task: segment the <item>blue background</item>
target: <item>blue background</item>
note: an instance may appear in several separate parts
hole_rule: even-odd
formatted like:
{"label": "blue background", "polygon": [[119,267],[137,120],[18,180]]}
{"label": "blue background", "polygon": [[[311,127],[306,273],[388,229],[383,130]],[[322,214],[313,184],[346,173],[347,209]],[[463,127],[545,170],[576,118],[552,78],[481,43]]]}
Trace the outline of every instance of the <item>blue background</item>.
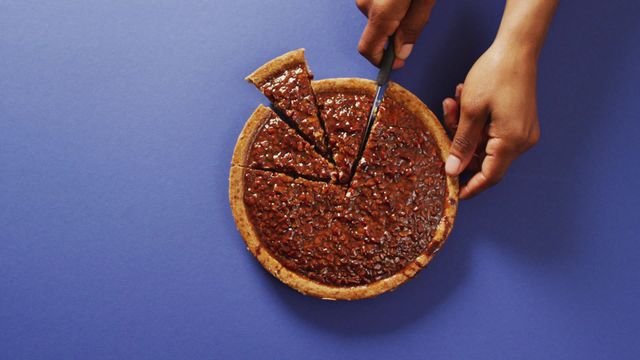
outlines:
{"label": "blue background", "polygon": [[[269,276],[246,251],[233,223],[227,199],[227,179],[233,146],[245,119],[264,98],[242,78],[269,58],[303,46],[317,78],[349,76],[374,77],[376,70],[357,54],[356,45],[365,21],[351,1],[53,1],[1,0],[0,5],[0,359],[249,359],[326,359],[331,358],[430,359],[640,359],[640,244],[639,87],[640,81],[639,6],[636,0],[562,2],[540,61],[539,102],[542,136],[539,145],[517,161],[501,185],[462,205],[450,241],[425,272],[393,293],[360,302],[326,302],[299,295]],[[502,10],[502,1],[440,1],[407,67],[392,77],[417,94],[439,114],[442,97],[450,94],[494,36]]]}

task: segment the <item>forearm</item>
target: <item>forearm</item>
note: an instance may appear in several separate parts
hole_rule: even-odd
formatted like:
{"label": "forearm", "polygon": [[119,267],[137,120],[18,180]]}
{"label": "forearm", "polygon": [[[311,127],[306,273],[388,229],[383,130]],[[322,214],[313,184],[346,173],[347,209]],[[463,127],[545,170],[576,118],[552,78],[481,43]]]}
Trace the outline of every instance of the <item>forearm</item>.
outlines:
{"label": "forearm", "polygon": [[516,49],[520,52],[537,59],[543,44],[548,29],[558,4],[559,0],[507,0],[502,20],[494,43],[507,49]]}

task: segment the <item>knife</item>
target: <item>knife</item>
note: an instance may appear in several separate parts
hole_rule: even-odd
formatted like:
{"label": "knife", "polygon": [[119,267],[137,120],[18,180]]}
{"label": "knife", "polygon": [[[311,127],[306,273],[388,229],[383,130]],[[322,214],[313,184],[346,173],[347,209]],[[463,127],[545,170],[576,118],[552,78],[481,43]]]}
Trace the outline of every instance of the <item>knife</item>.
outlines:
{"label": "knife", "polygon": [[395,33],[390,36],[387,42],[387,46],[384,51],[378,74],[376,81],[376,92],[363,137],[362,137],[357,156],[352,169],[352,174],[354,174],[362,158],[369,136],[375,121],[380,104],[382,101],[387,85],[395,58],[394,43]]}

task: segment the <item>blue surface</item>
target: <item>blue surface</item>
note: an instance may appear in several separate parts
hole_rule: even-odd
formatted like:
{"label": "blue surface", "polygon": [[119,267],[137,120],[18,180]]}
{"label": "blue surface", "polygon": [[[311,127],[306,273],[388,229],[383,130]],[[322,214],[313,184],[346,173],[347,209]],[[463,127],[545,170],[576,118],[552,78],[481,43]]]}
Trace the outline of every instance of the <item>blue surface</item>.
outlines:
{"label": "blue surface", "polygon": [[[331,359],[335,358],[406,359],[640,359],[640,280],[639,167],[640,111],[640,12],[637,0],[562,2],[540,61],[539,99],[542,138],[538,146],[517,161],[502,184],[473,200],[463,203],[450,241],[426,271],[393,293],[357,303],[325,302],[300,296],[268,275],[246,251],[233,223],[227,199],[227,177],[234,141],[246,118],[264,98],[242,78],[270,57],[303,46],[317,78],[348,76],[374,77],[375,71],[355,50],[364,19],[351,2],[247,1],[0,1],[0,359]],[[492,39],[501,13],[502,1],[440,1],[407,67],[393,76],[440,113],[440,103]]]}

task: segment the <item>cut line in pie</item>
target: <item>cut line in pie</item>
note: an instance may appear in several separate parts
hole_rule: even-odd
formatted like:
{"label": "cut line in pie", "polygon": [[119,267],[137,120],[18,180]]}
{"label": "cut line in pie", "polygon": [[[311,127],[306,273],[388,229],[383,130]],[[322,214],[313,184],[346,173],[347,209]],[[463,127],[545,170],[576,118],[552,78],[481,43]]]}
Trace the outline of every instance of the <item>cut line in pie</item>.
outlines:
{"label": "cut line in pie", "polygon": [[312,74],[309,70],[304,57],[304,49],[298,49],[282,55],[268,62],[246,77],[246,80],[252,83],[272,102],[274,107],[287,116],[300,131],[312,142],[321,154],[327,156],[328,152],[324,130],[319,118],[315,97],[311,88]]}
{"label": "cut line in pie", "polygon": [[[453,226],[458,200],[458,179],[445,175],[444,166],[450,143],[439,121],[419,99],[398,84],[391,83],[386,92],[375,123],[355,174],[350,173],[372,102],[375,85],[372,81],[352,78],[314,81],[307,84],[308,77],[299,88],[307,86],[311,93],[300,94],[297,90],[283,96],[293,98],[300,96],[312,99],[328,141],[323,155],[312,137],[301,138],[297,133],[310,134],[315,128],[304,128],[305,123],[299,123],[296,131],[268,108],[260,105],[245,125],[236,145],[230,175],[230,201],[236,224],[249,250],[268,271],[283,282],[302,293],[326,299],[359,299],[374,296],[393,289],[411,278],[428,263],[445,241]],[[271,73],[279,73],[291,67],[287,61],[277,65],[280,57],[271,62]],[[332,153],[335,164],[322,157]],[[296,80],[292,80],[291,88],[297,88]],[[307,69],[306,62],[296,65]]]}
{"label": "cut line in pie", "polygon": [[[333,181],[337,175],[334,166],[314,150],[313,146],[307,142],[292,128],[281,119],[274,111],[260,104],[246,123],[237,142],[232,161],[233,165],[265,170],[269,170],[286,174],[318,180]],[[279,141],[271,141],[276,138]]]}

